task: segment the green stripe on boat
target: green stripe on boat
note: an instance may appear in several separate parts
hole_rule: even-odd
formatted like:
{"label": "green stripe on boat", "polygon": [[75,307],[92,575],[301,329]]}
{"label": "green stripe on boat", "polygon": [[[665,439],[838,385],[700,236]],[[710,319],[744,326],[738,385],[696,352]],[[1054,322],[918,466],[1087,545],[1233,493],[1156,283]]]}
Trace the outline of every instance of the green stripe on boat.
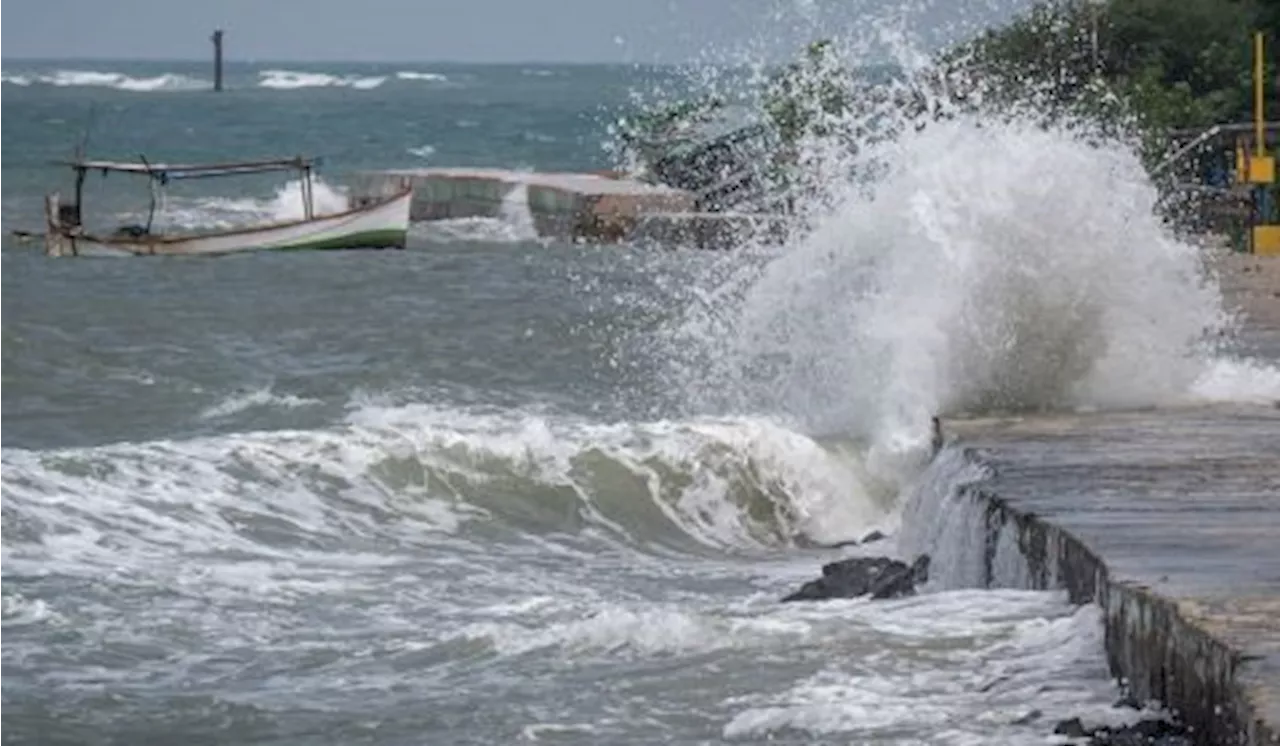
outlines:
{"label": "green stripe on boat", "polygon": [[374,230],[293,244],[265,248],[276,250],[311,250],[377,248],[405,248],[407,241],[407,231],[396,229]]}

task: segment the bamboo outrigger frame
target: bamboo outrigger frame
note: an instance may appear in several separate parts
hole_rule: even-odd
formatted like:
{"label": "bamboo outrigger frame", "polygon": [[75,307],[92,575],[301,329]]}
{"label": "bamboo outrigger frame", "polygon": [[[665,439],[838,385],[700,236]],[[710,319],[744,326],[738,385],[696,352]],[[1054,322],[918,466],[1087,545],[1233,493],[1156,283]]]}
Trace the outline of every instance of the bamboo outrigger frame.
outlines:
{"label": "bamboo outrigger frame", "polygon": [[293,158],[210,164],[152,164],[141,154],[139,163],[98,160],[84,160],[58,161],[57,165],[69,167],[75,172],[74,204],[78,214],[81,209],[85,179],[90,172],[97,171],[105,175],[112,172],[146,176],[149,178],[151,196],[147,226],[148,233],[153,225],[160,189],[173,180],[199,179],[278,172],[297,172],[301,178],[304,215],[308,221],[315,216],[313,192],[313,170],[318,165],[316,160],[297,156]]}

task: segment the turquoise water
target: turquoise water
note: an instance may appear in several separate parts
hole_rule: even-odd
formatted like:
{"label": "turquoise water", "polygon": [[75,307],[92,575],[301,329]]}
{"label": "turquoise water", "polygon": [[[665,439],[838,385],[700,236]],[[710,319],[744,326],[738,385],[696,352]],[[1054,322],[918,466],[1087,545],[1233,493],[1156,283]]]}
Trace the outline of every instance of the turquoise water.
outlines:
{"label": "turquoise water", "polygon": [[[49,167],[49,161],[70,157],[89,126],[89,153],[103,159],[136,160],[141,153],[154,162],[213,162],[301,153],[324,158],[323,170],[337,179],[352,170],[388,167],[470,165],[576,170],[612,166],[602,147],[607,126],[627,105],[631,91],[670,84],[674,74],[665,70],[599,66],[525,66],[293,64],[228,64],[224,92],[212,96],[208,64],[163,62],[5,62],[3,74],[5,99],[3,217],[7,229],[38,227],[41,194],[70,180]],[[222,193],[226,184],[183,185],[193,193]],[[268,183],[250,183],[252,192],[268,193]]]}

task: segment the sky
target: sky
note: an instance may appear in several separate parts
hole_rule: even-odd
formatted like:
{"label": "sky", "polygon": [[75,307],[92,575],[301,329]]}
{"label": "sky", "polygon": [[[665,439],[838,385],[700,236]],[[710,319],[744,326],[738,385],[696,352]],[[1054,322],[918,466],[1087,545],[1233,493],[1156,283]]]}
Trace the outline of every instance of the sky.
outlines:
{"label": "sky", "polygon": [[793,56],[799,46],[820,35],[870,36],[887,25],[918,36],[931,48],[1006,15],[1024,0],[11,0],[4,7],[0,56],[6,59],[37,58],[204,60],[211,55],[210,31],[224,28],[226,59],[246,61],[384,61],[680,63],[698,59],[721,61],[776,60]]}

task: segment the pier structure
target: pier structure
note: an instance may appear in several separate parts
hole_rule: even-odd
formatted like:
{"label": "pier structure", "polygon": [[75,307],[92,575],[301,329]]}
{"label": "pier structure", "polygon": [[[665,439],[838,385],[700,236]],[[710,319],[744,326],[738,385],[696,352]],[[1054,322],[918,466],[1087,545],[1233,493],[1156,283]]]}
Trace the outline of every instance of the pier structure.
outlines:
{"label": "pier structure", "polygon": [[686,190],[629,179],[614,173],[527,172],[492,168],[420,168],[360,172],[350,177],[351,199],[357,204],[412,186],[414,194],[410,220],[427,221],[476,217],[499,218],[526,209],[538,236],[555,240],[606,243],[636,242],[702,248],[732,248],[754,237],[781,239],[792,223],[788,217],[769,214],[697,211],[695,195]]}
{"label": "pier structure", "polygon": [[[987,476],[957,495],[961,509],[980,511],[986,520],[967,523],[978,535],[964,537],[985,554],[983,586],[1062,590],[1076,603],[1097,603],[1103,611],[1106,653],[1111,671],[1135,702],[1157,701],[1190,727],[1192,741],[1199,746],[1280,746],[1280,401],[1258,400],[1139,411],[954,418],[943,421],[943,430],[968,459],[986,466]],[[1265,365],[1280,366],[1280,262],[1218,248],[1213,255],[1229,305],[1243,317],[1237,345]]]}

